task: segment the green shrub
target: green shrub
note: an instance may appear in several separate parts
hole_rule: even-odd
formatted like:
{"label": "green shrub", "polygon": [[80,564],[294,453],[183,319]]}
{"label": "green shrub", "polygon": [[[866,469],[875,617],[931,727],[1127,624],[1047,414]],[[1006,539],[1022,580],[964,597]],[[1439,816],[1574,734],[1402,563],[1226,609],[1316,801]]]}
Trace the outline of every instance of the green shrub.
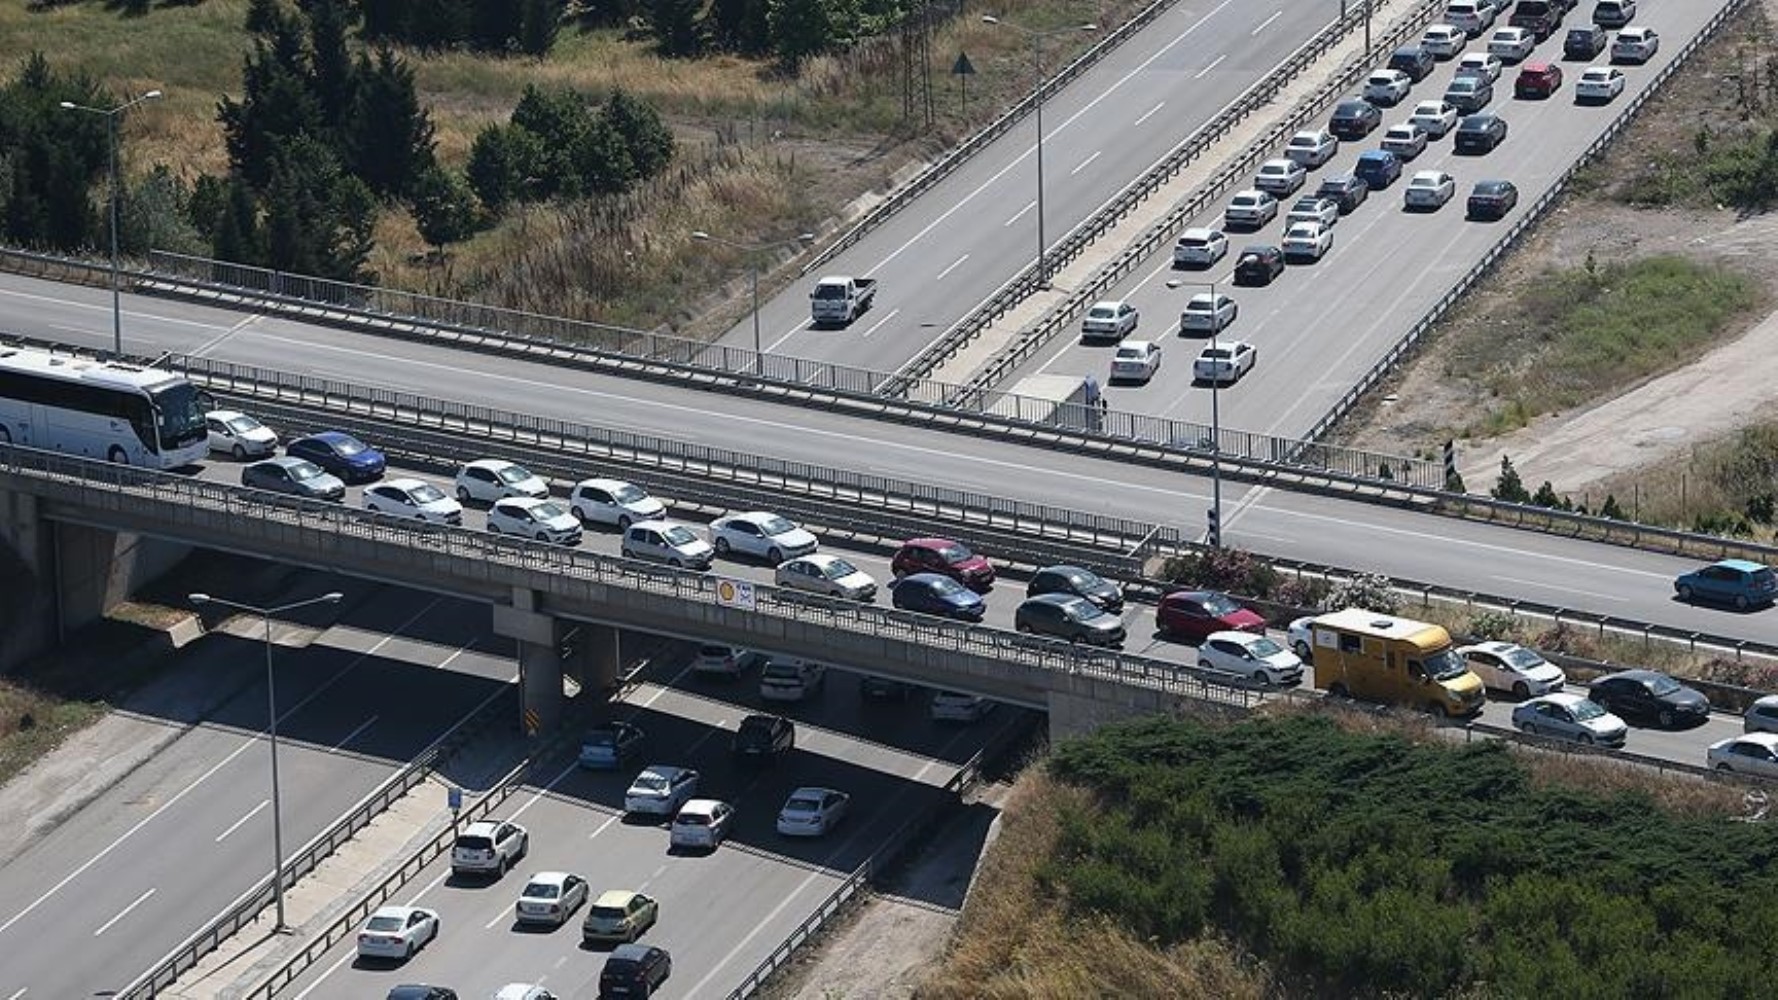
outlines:
{"label": "green shrub", "polygon": [[1324,606],[1334,609],[1353,607],[1384,614],[1397,614],[1400,609],[1400,599],[1389,577],[1379,574],[1365,574],[1341,581],[1332,587]]}
{"label": "green shrub", "polygon": [[1518,622],[1516,617],[1510,613],[1497,611],[1484,611],[1471,616],[1466,632],[1478,639],[1488,641],[1512,639],[1517,632]]}
{"label": "green shrub", "polygon": [[1200,552],[1171,558],[1163,565],[1163,576],[1170,582],[1185,586],[1224,591],[1259,598],[1269,598],[1280,583],[1280,576],[1271,564],[1247,551],[1229,548],[1207,549]]}

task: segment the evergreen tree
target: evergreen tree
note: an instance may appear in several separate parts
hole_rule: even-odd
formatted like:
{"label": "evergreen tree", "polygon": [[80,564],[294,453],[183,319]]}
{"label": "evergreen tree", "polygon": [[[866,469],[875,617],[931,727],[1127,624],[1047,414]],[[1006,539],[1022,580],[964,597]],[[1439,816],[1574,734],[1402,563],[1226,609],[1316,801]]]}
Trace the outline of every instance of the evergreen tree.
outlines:
{"label": "evergreen tree", "polygon": [[1614,495],[1608,493],[1600,510],[1600,516],[1611,519],[1620,520],[1625,520],[1626,517]]}
{"label": "evergreen tree", "polygon": [[286,17],[278,0],[249,0],[245,23],[246,30],[253,34],[269,34],[274,32],[278,23]]}
{"label": "evergreen tree", "polygon": [[14,244],[70,251],[103,243],[109,138],[107,122],[99,115],[70,113],[59,106],[63,100],[91,107],[111,107],[117,102],[85,77],[63,77],[53,71],[41,53],[33,53],[24,63],[17,78],[0,87],[0,156],[5,157],[5,191],[0,197],[3,237]]}
{"label": "evergreen tree", "polygon": [[189,188],[164,165],[158,165],[136,184],[126,186],[120,209],[119,242],[126,253],[143,254],[152,249],[195,255],[205,249],[204,241],[188,219]]}
{"label": "evergreen tree", "polygon": [[1532,497],[1523,484],[1519,475],[1507,456],[1502,456],[1501,469],[1497,483],[1491,492],[1491,496],[1503,501],[1517,503],[1528,503]]}
{"label": "evergreen tree", "polygon": [[377,208],[375,197],[362,182],[346,173],[331,149],[312,137],[302,137],[280,145],[264,196],[266,263],[271,268],[349,282],[368,281],[364,266],[373,245],[372,234]]}
{"label": "evergreen tree", "polygon": [[618,194],[629,190],[636,180],[636,169],[623,138],[607,119],[601,116],[591,120],[588,126],[579,133],[571,149],[572,168],[579,191],[589,194]]}
{"label": "evergreen tree", "polygon": [[220,216],[216,221],[211,255],[217,260],[262,265],[267,261],[267,255],[258,216],[258,206],[250,182],[237,173],[230,176],[225,201]]}
{"label": "evergreen tree", "polygon": [[725,50],[751,56],[765,54],[770,49],[769,0],[712,0],[705,22],[707,31],[717,46]]}
{"label": "evergreen tree", "polygon": [[653,178],[666,168],[674,154],[675,146],[672,134],[653,108],[637,100],[620,88],[611,93],[601,112],[603,118],[617,133],[625,145],[637,179]]}
{"label": "evergreen tree", "polygon": [[562,12],[561,0],[522,0],[517,47],[523,53],[539,57],[546,55],[552,48],[558,34]]}
{"label": "evergreen tree", "polygon": [[375,63],[360,55],[357,68],[358,90],[345,130],[351,171],[376,194],[389,197],[405,194],[422,171],[434,163],[434,129],[428,113],[419,103],[412,68],[387,48],[378,50]]}
{"label": "evergreen tree", "polygon": [[701,21],[702,0],[653,0],[649,8],[650,27],[657,41],[657,49],[662,55],[680,58],[696,56],[703,48]]}
{"label": "evergreen tree", "polygon": [[434,164],[424,171],[415,182],[412,198],[412,209],[419,232],[426,242],[441,250],[448,244],[462,241],[474,233],[477,221],[475,197],[461,177]]}
{"label": "evergreen tree", "polygon": [[311,50],[309,79],[321,119],[330,128],[341,129],[354,105],[356,70],[346,44],[346,34],[355,13],[342,0],[311,0],[308,7]]}
{"label": "evergreen tree", "polygon": [[491,125],[483,128],[472,143],[466,170],[469,185],[483,205],[490,211],[497,212],[519,196],[526,175],[511,141],[512,133],[524,131],[515,126]]}
{"label": "evergreen tree", "polygon": [[214,241],[224,212],[228,203],[228,183],[223,179],[207,173],[196,178],[186,205],[187,222],[207,241]]}
{"label": "evergreen tree", "polygon": [[1571,503],[1554,491],[1552,483],[1545,480],[1531,499],[1532,504],[1550,509],[1565,510],[1571,509]]}
{"label": "evergreen tree", "polygon": [[806,58],[826,50],[835,43],[835,29],[827,0],[768,0],[768,28],[773,49],[781,64],[792,73],[798,71]]}
{"label": "evergreen tree", "polygon": [[538,156],[529,164],[530,189],[527,196],[536,198],[577,197],[586,189],[585,178],[603,177],[611,173],[588,162],[588,157],[602,155],[596,152],[603,145],[587,137],[595,120],[582,97],[568,88],[547,92],[528,85],[511,116],[511,124],[531,133],[539,140]]}
{"label": "evergreen tree", "polygon": [[524,5],[518,0],[472,0],[472,35],[466,40],[473,49],[486,52],[504,52],[517,47],[524,15]]}
{"label": "evergreen tree", "polygon": [[244,59],[242,99],[238,102],[225,96],[218,102],[218,119],[222,126],[232,169],[259,190],[269,182],[276,148],[283,141],[322,133],[320,109],[309,87],[307,67],[300,54],[300,37],[295,60],[286,50],[288,31],[271,41],[256,39],[253,52]]}

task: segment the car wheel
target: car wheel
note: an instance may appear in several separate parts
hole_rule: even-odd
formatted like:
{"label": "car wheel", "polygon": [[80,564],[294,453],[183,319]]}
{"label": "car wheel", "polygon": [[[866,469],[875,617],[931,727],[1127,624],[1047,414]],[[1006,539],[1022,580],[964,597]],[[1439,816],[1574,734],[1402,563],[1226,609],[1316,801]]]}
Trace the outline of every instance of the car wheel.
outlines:
{"label": "car wheel", "polygon": [[1690,602],[1694,599],[1694,592],[1692,587],[1683,584],[1677,587],[1677,595],[1681,601]]}
{"label": "car wheel", "polygon": [[1034,634],[1034,631],[1028,623],[1017,623],[1015,627],[1018,632],[1024,634]]}
{"label": "car wheel", "polygon": [[127,455],[121,447],[114,446],[107,452],[107,460],[114,464],[127,464]]}
{"label": "car wheel", "polygon": [[487,526],[488,533],[495,535],[501,534],[501,530],[497,524],[490,522]]}
{"label": "car wheel", "polygon": [[1529,697],[1528,686],[1523,682],[1518,682],[1513,685],[1512,692],[1515,698],[1522,701]]}
{"label": "car wheel", "polygon": [[1669,728],[1673,725],[1674,717],[1670,710],[1662,709],[1657,716],[1657,721],[1662,728]]}
{"label": "car wheel", "polygon": [[468,488],[459,485],[456,489],[456,496],[460,503],[467,504],[470,500],[470,494]]}
{"label": "car wheel", "polygon": [[1732,773],[1733,769],[1727,762],[1720,762],[1715,765],[1715,769],[1721,772],[1728,773]]}
{"label": "car wheel", "polygon": [[12,443],[12,438],[9,429],[0,425],[0,445],[7,445]]}
{"label": "car wheel", "polygon": [[1445,705],[1441,702],[1436,702],[1429,705],[1429,711],[1436,719],[1444,719],[1448,717],[1448,712]]}
{"label": "car wheel", "polygon": [[715,540],[714,548],[718,555],[727,556],[730,551],[730,545],[726,538],[719,536]]}
{"label": "car wheel", "polygon": [[1579,737],[1579,742],[1584,746],[1593,746],[1595,742],[1594,737],[1589,733],[1582,733]]}
{"label": "car wheel", "polygon": [[1738,610],[1744,611],[1748,609],[1750,603],[1744,594],[1737,594],[1733,600],[1733,606]]}
{"label": "car wheel", "polygon": [[631,516],[627,515],[621,515],[618,519],[618,526],[621,531],[627,532],[633,522]]}
{"label": "car wheel", "polygon": [[1310,648],[1307,643],[1299,641],[1293,644],[1293,650],[1300,660],[1307,662],[1312,658]]}
{"label": "car wheel", "polygon": [[1346,685],[1340,682],[1335,682],[1330,684],[1327,690],[1329,697],[1339,699],[1345,699],[1350,697],[1348,689]]}
{"label": "car wheel", "polygon": [[414,942],[409,941],[404,950],[404,959],[411,959],[415,950]]}
{"label": "car wheel", "polygon": [[684,567],[681,560],[675,557],[668,560],[668,565],[672,568],[679,569]]}
{"label": "car wheel", "polygon": [[784,562],[782,551],[775,546],[768,550],[767,557],[768,561],[775,565]]}
{"label": "car wheel", "polygon": [[245,459],[246,455],[245,450],[241,445],[237,443],[232,447],[231,452],[233,458],[237,461],[241,461]]}

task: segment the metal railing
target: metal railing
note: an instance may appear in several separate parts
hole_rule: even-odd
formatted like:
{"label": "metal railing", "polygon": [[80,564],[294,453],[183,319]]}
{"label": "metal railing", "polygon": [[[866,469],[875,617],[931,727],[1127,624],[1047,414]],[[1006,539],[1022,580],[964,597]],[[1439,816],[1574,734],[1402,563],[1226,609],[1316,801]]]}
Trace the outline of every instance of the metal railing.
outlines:
{"label": "metal railing", "polygon": [[[1118,282],[1145,263],[1229,188],[1243,182],[1253,167],[1366,74],[1368,61],[1354,58],[1302,100],[1279,122],[1272,126],[1154,224],[1147,227],[1113,259],[1065,297],[980,367],[966,382],[969,389],[986,393],[1041,350]],[[1226,122],[1199,147],[1183,148],[1136,182],[1120,198],[1068,236],[1065,243],[1069,260],[1083,252],[1094,240],[1108,232],[1136,206],[1224,136],[1242,117],[1273,97],[1282,83],[1266,92],[1264,101],[1244,106],[1242,114]],[[1374,42],[1373,51],[1387,53],[1410,38],[1446,6],[1446,0],[1425,0]],[[989,300],[965,320],[965,324],[984,329],[1016,304]],[[1338,34],[1325,45],[1298,50],[1288,80],[1340,39]],[[1362,8],[1355,3],[1347,13],[1348,20],[1362,21]],[[922,375],[937,368],[912,370]],[[1061,259],[1065,251],[1058,249],[1054,258]]]}
{"label": "metal railing", "polygon": [[1630,124],[1640,110],[1678,69],[1720,30],[1725,23],[1744,6],[1747,0],[1730,0],[1622,110],[1601,135],[1580,154],[1541,197],[1528,208],[1494,246],[1390,348],[1307,432],[1307,439],[1316,440],[1323,436],[1357,404],[1358,400],[1400,362],[1467,291],[1490,272],[1501,259],[1513,249],[1565,192],[1569,182]]}
{"label": "metal railing", "polygon": [[[285,889],[292,887],[407,792],[425,781],[428,775],[495,719],[498,711],[511,712],[510,697],[492,697],[472,715],[460,721],[406,765],[373,790],[341,818],[286,861],[283,871]],[[140,1000],[156,996],[175,985],[178,978],[254,919],[274,900],[273,876],[267,876],[206,925],[116,995],[121,1000]]]}
{"label": "metal railing", "polygon": [[807,262],[800,267],[800,274],[806,275],[857,243],[866,235],[985,148],[1030,114],[1037,104],[1039,92],[1047,100],[1082,73],[1173,6],[1178,0],[1156,0],[1118,28],[1108,33],[1077,58],[1061,68],[992,122],[891,191],[885,199],[870,209],[841,236],[823,247]]}

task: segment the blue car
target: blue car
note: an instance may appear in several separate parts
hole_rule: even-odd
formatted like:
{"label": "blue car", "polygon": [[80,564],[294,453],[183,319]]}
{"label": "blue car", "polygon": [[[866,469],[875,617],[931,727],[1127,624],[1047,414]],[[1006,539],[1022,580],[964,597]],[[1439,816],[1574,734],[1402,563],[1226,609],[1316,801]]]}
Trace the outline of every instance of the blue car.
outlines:
{"label": "blue car", "polygon": [[985,600],[978,594],[950,577],[935,573],[918,573],[905,576],[891,583],[892,603],[895,608],[971,622],[980,622],[985,614]]}
{"label": "blue car", "polygon": [[1401,160],[1395,153],[1387,150],[1369,150],[1360,155],[1353,171],[1356,176],[1365,181],[1372,191],[1384,189],[1400,177],[1402,171]]}
{"label": "blue car", "polygon": [[636,757],[643,747],[645,738],[642,729],[627,723],[615,722],[595,727],[584,736],[578,757],[579,766],[591,770],[617,770]]}
{"label": "blue car", "polygon": [[386,459],[383,453],[371,448],[351,435],[340,431],[324,431],[292,441],[286,448],[286,454],[308,460],[347,483],[371,482],[381,478],[386,469]]}
{"label": "blue car", "polygon": [[1679,576],[1673,583],[1679,599],[1686,602],[1707,601],[1730,604],[1738,609],[1771,604],[1778,595],[1778,576],[1769,567],[1747,560],[1727,559]]}

